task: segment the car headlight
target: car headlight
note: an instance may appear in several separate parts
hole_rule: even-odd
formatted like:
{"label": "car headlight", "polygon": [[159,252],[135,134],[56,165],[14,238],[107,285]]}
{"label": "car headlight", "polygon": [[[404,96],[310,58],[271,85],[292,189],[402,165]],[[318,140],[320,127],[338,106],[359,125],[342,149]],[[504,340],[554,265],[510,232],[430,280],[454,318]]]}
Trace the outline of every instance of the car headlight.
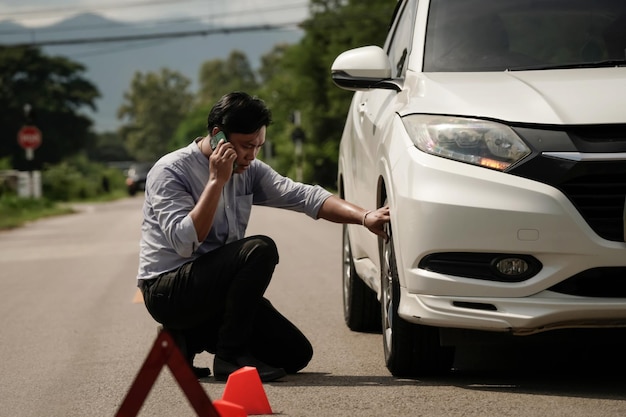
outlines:
{"label": "car headlight", "polygon": [[531,150],[514,132],[510,127],[499,123],[477,119],[428,115],[410,115],[403,118],[403,123],[407,131],[417,148],[425,152],[459,161],[502,171],[531,154]]}

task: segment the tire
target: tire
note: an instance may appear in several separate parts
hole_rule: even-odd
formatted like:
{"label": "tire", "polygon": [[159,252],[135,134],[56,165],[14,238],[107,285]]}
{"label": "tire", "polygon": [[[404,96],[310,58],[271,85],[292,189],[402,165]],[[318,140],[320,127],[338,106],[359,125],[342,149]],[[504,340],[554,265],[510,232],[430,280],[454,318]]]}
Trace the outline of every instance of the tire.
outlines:
{"label": "tire", "polygon": [[400,288],[391,229],[389,231],[390,240],[386,242],[381,239],[381,314],[384,351],[386,365],[391,374],[397,377],[418,377],[428,375],[439,375],[450,371],[454,361],[454,347],[441,347],[439,336],[439,328],[435,327],[414,324],[406,321],[398,315],[398,307],[400,299]]}
{"label": "tire", "polygon": [[354,266],[349,238],[347,225],[343,225],[343,263],[342,267],[343,283],[343,295],[344,317],[345,323],[351,330],[359,332],[380,332],[381,327],[380,306],[374,291],[370,289],[358,275]]}

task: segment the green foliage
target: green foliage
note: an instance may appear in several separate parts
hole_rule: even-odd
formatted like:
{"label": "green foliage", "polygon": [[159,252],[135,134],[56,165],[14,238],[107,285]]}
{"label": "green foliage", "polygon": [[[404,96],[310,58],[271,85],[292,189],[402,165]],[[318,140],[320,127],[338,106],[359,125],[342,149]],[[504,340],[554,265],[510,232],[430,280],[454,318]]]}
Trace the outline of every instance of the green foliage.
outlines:
{"label": "green foliage", "polygon": [[233,91],[245,91],[249,93],[254,92],[258,87],[255,75],[247,58],[241,51],[233,50],[225,61],[220,59],[216,59],[207,61],[200,67],[199,78],[200,87],[198,99],[199,103],[212,105],[222,97],[223,95]]}
{"label": "green foliage", "polygon": [[101,164],[91,162],[84,156],[80,155],[55,165],[47,166],[42,173],[42,187],[43,195],[48,199],[54,201],[67,201],[94,200],[109,195],[113,192],[123,190],[125,178],[119,170],[107,167]]}
{"label": "green foliage", "polygon": [[10,158],[6,157],[4,158],[0,158],[0,170],[8,170],[12,168]]}
{"label": "green foliage", "polygon": [[330,75],[330,68],[337,55],[348,49],[366,45],[383,45],[395,4],[391,1],[352,1],[312,0],[312,17],[304,24],[305,36],[293,53],[292,64],[299,75],[300,82],[296,91],[297,96],[307,98],[307,105],[302,108],[303,127],[309,140],[306,150],[308,165],[305,169],[305,179],[330,187],[335,185],[336,180],[338,149],[352,93],[340,89],[333,84]]}
{"label": "green foliage", "polygon": [[[0,109],[0,134],[5,140],[0,141],[0,158],[10,157],[15,168],[22,169],[39,168],[45,163],[55,163],[70,155],[80,151],[92,138],[90,132],[92,121],[78,112],[84,107],[95,109],[95,99],[99,97],[99,92],[93,84],[82,77],[85,67],[64,57],[51,57],[42,54],[39,48],[31,47],[16,47],[0,46]],[[35,161],[25,161],[25,152],[17,144],[17,133],[23,124],[35,124],[42,132],[43,139],[41,147],[35,152]],[[32,107],[32,111],[27,115],[24,108],[27,103]]]}
{"label": "green foliage", "polygon": [[125,161],[132,160],[132,158],[120,136],[114,132],[105,132],[96,135],[94,139],[87,147],[87,154],[90,160],[103,162],[120,161]]}
{"label": "green foliage", "polygon": [[[305,134],[302,172],[304,181],[334,188],[336,180],[338,149],[352,93],[334,86],[330,76],[330,68],[337,55],[346,50],[365,45],[383,45],[396,2],[391,0],[310,0],[311,17],[303,23],[304,37],[296,45],[277,45],[261,59],[261,67],[255,75],[244,53],[233,51],[226,60],[217,59],[206,61],[199,70],[199,91],[193,105],[177,105],[175,100],[167,101],[165,95],[176,93],[167,88],[154,94],[158,82],[151,86],[147,76],[137,76],[133,83],[119,114],[129,120],[120,133],[132,154],[140,161],[188,144],[195,138],[206,134],[206,118],[213,104],[223,95],[232,91],[244,91],[262,98],[272,111],[273,123],[268,129],[267,146],[261,156],[280,173],[294,177],[299,170],[292,135],[296,127],[292,117],[295,110],[301,113],[301,127]],[[160,129],[157,124],[167,113],[174,114],[180,109],[184,109],[178,116],[177,122]]]}
{"label": "green foliage", "polygon": [[193,140],[198,137],[205,136],[207,133],[207,117],[212,105],[210,104],[202,104],[194,107],[186,117],[182,121],[179,125],[169,145],[169,149],[171,150],[186,146]]}
{"label": "green foliage", "polygon": [[[43,198],[20,198],[13,189],[3,189],[0,183],[0,230],[19,226],[29,221],[48,216],[69,213],[73,211],[69,206],[58,203],[81,201],[85,200],[94,201],[109,200],[126,196],[125,177],[120,170],[91,162],[84,156],[78,155],[58,164],[46,166],[42,174],[42,186]],[[0,159],[0,167],[5,165]]]}
{"label": "green foliage", "polygon": [[0,230],[17,227],[29,221],[44,217],[68,213],[72,212],[72,208],[60,206],[47,199],[29,199],[19,198],[14,195],[0,195]]}
{"label": "green foliage", "polygon": [[169,150],[169,144],[178,126],[190,110],[193,98],[189,90],[190,80],[178,72],[165,68],[157,73],[136,73],[131,83],[130,90],[124,94],[124,102],[118,111],[118,117],[127,121],[120,129],[119,134],[134,159],[138,161],[153,162]]}
{"label": "green foliage", "polygon": [[334,188],[336,181],[338,149],[352,93],[334,86],[330,76],[330,68],[337,55],[346,50],[365,45],[383,45],[396,2],[386,0],[368,1],[312,0],[311,5],[311,18],[303,24],[305,34],[300,43],[292,46],[278,45],[268,54],[262,58],[262,67],[259,71],[264,82],[259,92],[273,111],[274,123],[267,133],[272,141],[275,156],[271,163],[281,173],[292,176],[296,171],[292,133],[296,127],[292,122],[292,114],[295,109],[301,112],[301,126],[305,133],[303,180]]}
{"label": "green foliage", "polygon": [[207,134],[207,117],[212,107],[223,95],[233,91],[245,91],[253,95],[258,88],[255,75],[246,56],[242,52],[234,50],[226,60],[217,59],[206,61],[201,67],[199,76],[200,88],[195,104],[179,125],[169,143],[169,151],[187,145],[194,139]]}

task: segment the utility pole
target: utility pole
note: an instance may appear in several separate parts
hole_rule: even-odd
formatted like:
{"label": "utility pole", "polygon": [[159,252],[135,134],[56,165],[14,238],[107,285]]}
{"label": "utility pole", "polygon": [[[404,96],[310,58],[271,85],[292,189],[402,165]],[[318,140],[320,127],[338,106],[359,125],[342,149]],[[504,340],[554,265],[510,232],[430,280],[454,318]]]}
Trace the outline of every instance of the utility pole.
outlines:
{"label": "utility pole", "polygon": [[292,139],[294,143],[295,148],[296,170],[296,181],[301,182],[303,181],[303,143],[305,139],[305,133],[301,126],[301,114],[299,110],[295,110],[292,114],[292,121],[295,127],[292,133]]}

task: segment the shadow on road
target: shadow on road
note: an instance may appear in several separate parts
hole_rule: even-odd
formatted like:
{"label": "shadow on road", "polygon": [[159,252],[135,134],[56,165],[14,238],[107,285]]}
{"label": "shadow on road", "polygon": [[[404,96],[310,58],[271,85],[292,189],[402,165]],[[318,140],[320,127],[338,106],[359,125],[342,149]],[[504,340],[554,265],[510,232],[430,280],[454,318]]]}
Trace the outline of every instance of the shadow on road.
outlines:
{"label": "shadow on road", "polygon": [[539,338],[508,343],[480,345],[457,346],[455,368],[449,376],[442,378],[431,378],[423,381],[429,383],[443,383],[474,390],[483,390],[594,398],[626,399],[626,355],[626,339],[623,331],[619,330],[602,333],[582,330],[568,333],[566,338],[558,334],[543,335]]}
{"label": "shadow on road", "polygon": [[468,390],[586,398],[626,400],[626,340],[621,332],[611,334],[599,341],[592,337],[593,333],[575,333],[573,338],[528,338],[509,343],[473,344],[458,346],[454,369],[448,374],[440,376],[430,376],[413,379],[396,378],[390,375],[342,375],[327,373],[312,373],[302,372],[269,384],[288,387],[369,387],[450,386]]}

